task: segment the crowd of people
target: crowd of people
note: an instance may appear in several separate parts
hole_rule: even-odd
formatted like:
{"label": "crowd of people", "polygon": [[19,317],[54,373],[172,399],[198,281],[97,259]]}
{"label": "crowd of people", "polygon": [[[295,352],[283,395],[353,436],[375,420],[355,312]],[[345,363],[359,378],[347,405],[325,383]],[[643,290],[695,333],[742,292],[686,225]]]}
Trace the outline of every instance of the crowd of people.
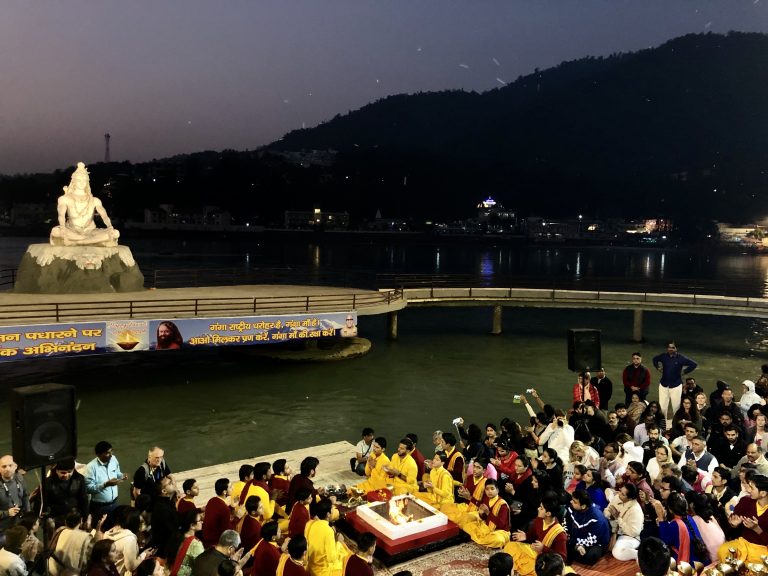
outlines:
{"label": "crowd of people", "polygon": [[579,373],[570,407],[549,405],[534,388],[514,398],[527,409],[531,420],[521,423],[508,418],[481,426],[454,419],[455,431],[434,431],[426,456],[419,448],[417,434],[405,433],[389,456],[387,440],[365,427],[349,467],[362,478],[347,494],[329,494],[313,483],[319,459],[307,456],[295,474],[285,459],[241,466],[236,483],[224,477],[215,482],[215,495],[205,504],[196,501],[200,491],[194,478],[186,478],[179,488],[160,447],[153,447],[131,478],[131,505],[118,505],[118,489],[129,480],[107,440],[96,444],[93,459],[79,471],[73,458],[52,465],[44,484],[29,495],[11,454],[0,458],[0,575],[25,576],[31,572],[68,576],[241,576],[371,576],[377,537],[364,531],[352,543],[333,528],[340,514],[336,499],[373,493],[410,494],[443,512],[477,543],[497,551],[492,564],[500,571],[511,565],[520,576],[562,573],[595,563],[608,553],[620,561],[636,561],[642,554],[641,541],[667,543],[671,557],[698,567],[725,558],[732,547],[744,562],[759,562],[768,552],[768,464],[764,454],[768,437],[768,364],[754,382],[745,379],[736,392],[723,380],[707,395],[691,374],[697,363],[679,353],[673,341],[651,364],[659,373],[659,402],[647,399],[653,378],[637,352],[622,373],[623,400],[604,370]]}

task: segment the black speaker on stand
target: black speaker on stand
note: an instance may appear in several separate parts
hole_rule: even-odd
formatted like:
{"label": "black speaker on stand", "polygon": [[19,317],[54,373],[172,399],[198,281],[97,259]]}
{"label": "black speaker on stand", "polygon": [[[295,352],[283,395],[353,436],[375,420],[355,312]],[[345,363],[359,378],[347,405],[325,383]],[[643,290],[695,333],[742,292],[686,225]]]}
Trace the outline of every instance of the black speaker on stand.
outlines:
{"label": "black speaker on stand", "polygon": [[592,329],[568,329],[568,369],[575,372],[585,371],[595,369],[602,367],[601,350],[601,334],[600,330]]}
{"label": "black speaker on stand", "polygon": [[12,447],[14,459],[20,466],[26,469],[45,466],[66,458],[76,458],[77,448],[75,401],[75,386],[60,384],[42,384],[11,389],[11,405]]}

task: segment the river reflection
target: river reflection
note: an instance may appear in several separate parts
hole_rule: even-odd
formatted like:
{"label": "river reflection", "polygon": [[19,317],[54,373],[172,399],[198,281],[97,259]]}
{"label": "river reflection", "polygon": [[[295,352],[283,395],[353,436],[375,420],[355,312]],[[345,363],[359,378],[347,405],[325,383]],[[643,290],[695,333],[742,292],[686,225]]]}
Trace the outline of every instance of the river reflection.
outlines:
{"label": "river reflection", "polygon": [[[152,353],[3,364],[4,406],[0,406],[0,429],[10,429],[7,392],[12,385],[51,382],[73,383],[78,386],[79,460],[90,460],[94,443],[105,438],[113,443],[125,471],[133,472],[153,444],[163,445],[172,468],[179,470],[344,439],[357,441],[361,427],[371,425],[393,443],[406,432],[417,432],[427,453],[432,430],[448,428],[456,415],[481,425],[507,416],[527,420],[523,407],[512,403],[512,396],[534,386],[547,401],[563,406],[569,405],[574,375],[567,371],[566,331],[569,327],[602,329],[603,362],[615,385],[632,352],[639,349],[647,360],[662,350],[668,337],[676,339],[682,352],[699,362],[696,379],[709,391],[720,378],[733,384],[757,377],[768,353],[768,323],[762,320],[675,314],[645,313],[645,343],[633,344],[631,311],[526,309],[505,309],[502,335],[490,337],[491,309],[429,308],[403,310],[399,320],[400,340],[387,342],[384,317],[359,317],[360,335],[373,340],[372,352],[361,358],[342,362],[311,364],[276,363],[255,357],[245,348],[161,354]],[[698,278],[743,283],[763,295],[768,284],[768,260],[765,256],[596,248],[429,245],[382,245],[363,242],[315,246],[305,242],[275,245],[163,241],[133,242],[132,249],[141,266],[150,268],[193,267],[204,261],[216,266],[279,266],[314,267],[318,275],[328,269],[434,273],[608,276],[627,278]],[[0,267],[16,266],[29,240],[0,239]],[[0,454],[10,450],[9,435],[1,435]],[[616,384],[613,400],[623,398]]]}

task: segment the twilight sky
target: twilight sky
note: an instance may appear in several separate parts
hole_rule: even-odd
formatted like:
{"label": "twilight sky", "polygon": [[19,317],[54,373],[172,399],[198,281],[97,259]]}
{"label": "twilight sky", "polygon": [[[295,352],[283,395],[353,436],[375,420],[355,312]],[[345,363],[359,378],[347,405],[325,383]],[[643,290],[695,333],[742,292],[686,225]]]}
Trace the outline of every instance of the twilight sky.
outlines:
{"label": "twilight sky", "polygon": [[104,160],[104,132],[111,132],[111,160],[141,161],[204,150],[251,149],[273,141],[292,129],[312,125],[390,94],[453,89],[485,91],[515,80],[518,75],[580,57],[652,47],[689,32],[726,32],[730,30],[768,32],[768,0],[122,0],[3,0],[0,16],[0,174],[47,171],[84,161],[88,163]]}

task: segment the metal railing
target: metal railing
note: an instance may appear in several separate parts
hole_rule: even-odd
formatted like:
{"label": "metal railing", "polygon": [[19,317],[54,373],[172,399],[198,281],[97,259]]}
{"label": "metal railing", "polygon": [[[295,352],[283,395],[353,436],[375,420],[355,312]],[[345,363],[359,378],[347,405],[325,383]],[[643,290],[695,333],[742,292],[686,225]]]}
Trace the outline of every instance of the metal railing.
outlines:
{"label": "metal railing", "polygon": [[7,269],[0,269],[0,288],[5,287],[12,288],[15,283],[16,273],[17,269],[13,268]]}
{"label": "metal railing", "polygon": [[467,274],[426,275],[422,274],[379,274],[377,278],[377,285],[383,288],[444,288],[448,287],[477,288],[506,288],[510,287],[555,290],[569,290],[609,292],[659,293],[748,297],[764,297],[763,287],[745,285],[745,282],[728,282],[717,280],[695,279],[641,279],[618,277],[596,277],[550,276],[546,277],[503,275],[482,276]]}
{"label": "metal railing", "polygon": [[61,322],[115,319],[206,317],[226,314],[240,316],[330,311],[357,310],[368,307],[388,305],[403,298],[403,291],[395,289],[379,292],[320,294],[293,296],[158,299],[154,300],[141,299],[129,300],[61,302],[14,304],[0,304],[0,323]]}
{"label": "metal railing", "polygon": [[330,269],[294,268],[252,268],[232,267],[230,268],[189,268],[143,269],[146,287],[163,288],[261,284],[294,284],[324,286],[337,286],[365,288],[373,288],[376,283],[376,274],[372,272]]}

